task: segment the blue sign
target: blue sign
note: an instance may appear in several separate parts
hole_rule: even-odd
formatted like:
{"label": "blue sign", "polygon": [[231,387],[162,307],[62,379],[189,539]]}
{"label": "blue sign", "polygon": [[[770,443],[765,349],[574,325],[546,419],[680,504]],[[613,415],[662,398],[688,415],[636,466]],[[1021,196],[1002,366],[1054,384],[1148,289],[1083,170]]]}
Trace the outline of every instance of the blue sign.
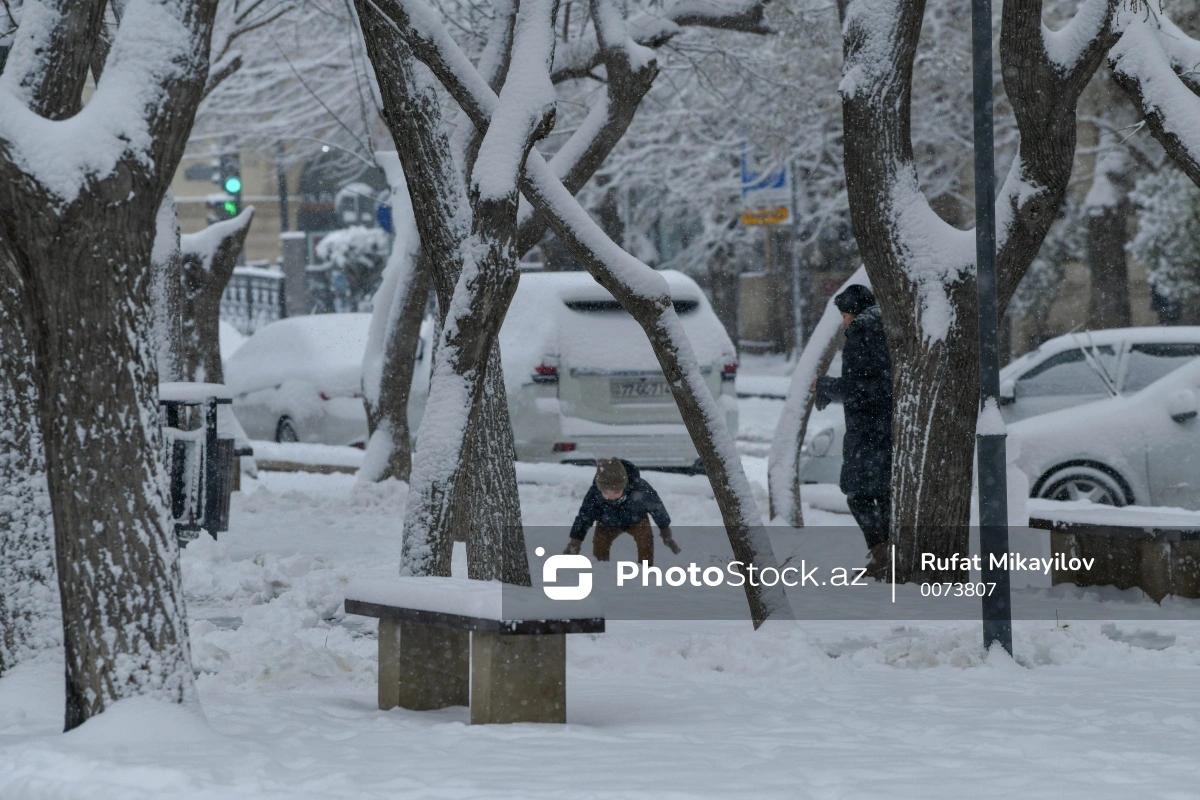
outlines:
{"label": "blue sign", "polygon": [[378,226],[388,234],[394,234],[393,225],[392,209],[390,205],[384,204],[379,204],[376,210],[376,219]]}

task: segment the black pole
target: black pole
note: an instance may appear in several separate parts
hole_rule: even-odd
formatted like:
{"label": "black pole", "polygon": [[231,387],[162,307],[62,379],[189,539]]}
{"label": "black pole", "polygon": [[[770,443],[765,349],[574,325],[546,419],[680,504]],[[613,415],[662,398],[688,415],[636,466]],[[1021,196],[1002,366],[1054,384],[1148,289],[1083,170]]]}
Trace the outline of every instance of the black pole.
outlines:
{"label": "black pole", "polygon": [[998,305],[997,301],[993,119],[992,21],[991,0],[972,0],[972,28],[976,230],[978,277],[980,396],[980,423],[977,434],[982,581],[991,588],[982,598],[982,617],[985,648],[998,642],[1012,655],[1011,594],[1008,570],[992,567],[993,557],[1007,553],[1008,547],[1005,433],[999,418]]}

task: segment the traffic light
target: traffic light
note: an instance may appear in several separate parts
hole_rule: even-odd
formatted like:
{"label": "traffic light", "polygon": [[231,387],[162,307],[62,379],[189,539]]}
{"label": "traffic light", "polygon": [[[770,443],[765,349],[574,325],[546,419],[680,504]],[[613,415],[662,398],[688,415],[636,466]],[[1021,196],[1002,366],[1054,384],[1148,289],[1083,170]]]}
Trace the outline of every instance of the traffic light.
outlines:
{"label": "traffic light", "polygon": [[242,190],[242,183],[240,171],[240,156],[236,153],[223,155],[214,162],[213,180],[221,188],[221,193],[209,196],[207,204],[211,212],[208,219],[210,223],[231,219],[240,213],[242,206],[241,196]]}

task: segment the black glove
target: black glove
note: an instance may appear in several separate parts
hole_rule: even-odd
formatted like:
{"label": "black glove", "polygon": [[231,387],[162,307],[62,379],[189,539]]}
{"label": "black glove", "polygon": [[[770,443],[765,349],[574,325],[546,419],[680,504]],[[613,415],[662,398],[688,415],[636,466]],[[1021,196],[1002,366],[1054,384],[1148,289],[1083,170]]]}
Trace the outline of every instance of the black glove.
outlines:
{"label": "black glove", "polygon": [[578,555],[581,550],[582,541],[577,539],[571,538],[563,552],[566,555]]}
{"label": "black glove", "polygon": [[815,392],[814,405],[817,410],[822,410],[829,405],[832,400],[833,390],[836,385],[836,378],[826,376],[818,379],[815,385]]}
{"label": "black glove", "polygon": [[660,535],[665,545],[675,554],[679,554],[682,550],[673,538],[671,531],[669,527],[660,528]]}

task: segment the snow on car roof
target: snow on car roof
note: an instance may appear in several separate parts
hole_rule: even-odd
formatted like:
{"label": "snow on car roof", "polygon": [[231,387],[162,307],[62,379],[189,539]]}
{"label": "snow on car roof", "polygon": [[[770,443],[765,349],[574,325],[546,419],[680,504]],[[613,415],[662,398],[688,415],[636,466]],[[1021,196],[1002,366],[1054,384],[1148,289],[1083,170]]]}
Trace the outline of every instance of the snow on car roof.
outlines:
{"label": "snow on car roof", "polygon": [[340,314],[318,314],[286,318],[265,326],[254,333],[228,361],[225,367],[226,382],[236,394],[277,385],[287,380],[305,380],[324,388],[357,390],[361,382],[361,370],[371,316],[368,312]]}
{"label": "snow on car roof", "polygon": [[1020,371],[1031,362],[1041,357],[1081,346],[1094,346],[1112,345],[1129,340],[1138,343],[1193,342],[1200,343],[1200,326],[1143,326],[1135,327],[1077,331],[1051,338],[1032,350],[1016,358],[1001,370],[1001,378],[1015,377],[1015,373]]}
{"label": "snow on car roof", "polygon": [[[614,301],[613,295],[593,278],[589,273],[581,271],[569,272],[534,272],[522,274],[520,285],[522,287],[532,284],[552,292],[565,302]],[[700,288],[693,280],[682,273],[674,270],[662,270],[657,273],[665,279],[674,300],[699,300],[703,296]]]}
{"label": "snow on car roof", "polygon": [[[528,381],[534,367],[546,356],[559,357],[566,368],[623,371],[657,371],[661,369],[645,334],[635,320],[627,313],[595,313],[596,309],[572,309],[568,303],[615,303],[613,296],[586,272],[524,273],[500,334],[506,381],[510,388]],[[696,306],[679,316],[684,329],[702,368],[734,357],[734,347],[697,284],[690,278],[677,271],[665,270],[659,273],[665,278],[674,300],[692,301]]]}

